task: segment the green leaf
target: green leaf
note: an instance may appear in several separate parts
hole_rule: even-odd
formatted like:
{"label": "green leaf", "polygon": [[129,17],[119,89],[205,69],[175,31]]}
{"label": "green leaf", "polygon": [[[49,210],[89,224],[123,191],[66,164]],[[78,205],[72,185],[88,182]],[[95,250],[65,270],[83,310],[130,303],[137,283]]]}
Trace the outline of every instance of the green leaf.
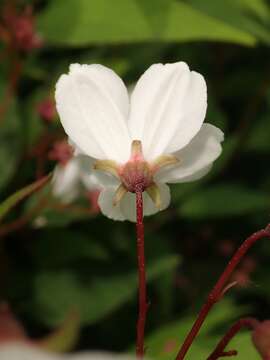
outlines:
{"label": "green leaf", "polygon": [[151,26],[153,33],[157,37],[161,35],[168,22],[170,12],[170,8],[173,2],[173,0],[155,0],[155,2],[151,1],[140,0],[136,0],[139,5],[141,8]]}
{"label": "green leaf", "polygon": [[206,218],[215,218],[229,216],[245,215],[259,211],[265,211],[270,208],[270,203],[268,195],[262,192],[253,189],[249,189],[241,186],[225,184],[223,185],[216,185],[197,192],[192,195],[180,206],[179,211],[182,216],[201,219]]}
{"label": "green leaf", "polygon": [[225,21],[220,20],[205,13],[201,11],[191,4],[178,1],[174,1],[169,17],[168,25],[164,30],[163,39],[169,41],[189,41],[194,40],[223,41],[237,43],[245,45],[254,45],[256,42],[256,38],[252,35],[245,31],[241,30]]}
{"label": "green leaf", "polygon": [[[188,4],[189,4],[203,13],[218,21],[221,21],[237,29],[241,30],[250,34],[254,36],[258,39],[263,41],[268,44],[270,43],[270,33],[268,24],[263,24],[256,19],[257,18],[251,15],[258,14],[258,12],[262,13],[262,2],[259,4],[251,6],[249,1],[224,0],[221,2],[214,1],[196,0],[187,0]],[[264,10],[265,12],[267,8],[265,4]],[[266,17],[269,19],[269,16]]]}
{"label": "green leaf", "polygon": [[262,19],[267,20],[269,19],[270,13],[269,7],[265,0],[235,0],[236,3],[243,9],[247,11],[249,10],[250,11],[254,14],[255,14]]}
{"label": "green leaf", "polygon": [[[166,2],[162,0],[156,1],[150,0],[146,3],[140,0],[117,0],[117,6],[112,6],[109,0],[60,0],[50,2],[48,6],[40,15],[38,19],[38,29],[48,44],[72,46],[84,46],[92,44],[101,44],[108,43],[112,44],[157,41],[177,41],[204,40],[225,41],[249,45],[255,44],[256,38],[248,32],[230,24],[197,10],[194,6],[175,0]],[[65,22],[58,21],[65,13]]]}
{"label": "green leaf", "polygon": [[34,192],[36,191],[47,183],[51,177],[51,173],[41,179],[36,181],[25,187],[13,194],[0,204],[0,220],[2,220],[5,215],[15,206],[21,201],[25,198],[30,195]]}
{"label": "green leaf", "polygon": [[[37,274],[35,281],[35,302],[40,319],[46,324],[51,325],[55,325],[60,323],[69,309],[74,308],[79,311],[82,323],[87,325],[95,323],[121,306],[128,300],[134,296],[137,290],[137,271],[131,273],[114,276],[108,274],[107,276],[95,278],[90,281],[82,280],[75,274],[70,271],[53,271]],[[162,274],[176,267],[179,261],[177,256],[169,256],[164,258],[157,260],[148,266],[147,273],[147,278],[150,283]]]}
{"label": "green leaf", "polygon": [[[51,2],[38,21],[39,25],[39,29],[48,42],[54,43],[79,46],[94,43],[99,43],[108,42],[112,43],[142,41],[149,39],[151,36],[151,28],[147,20],[142,14],[142,10],[135,0],[118,0],[117,6],[112,6],[111,2],[104,0],[59,0]],[[65,22],[59,22],[59,18],[63,16],[65,13]],[[122,20],[124,15],[125,21],[120,21],[120,16]]]}

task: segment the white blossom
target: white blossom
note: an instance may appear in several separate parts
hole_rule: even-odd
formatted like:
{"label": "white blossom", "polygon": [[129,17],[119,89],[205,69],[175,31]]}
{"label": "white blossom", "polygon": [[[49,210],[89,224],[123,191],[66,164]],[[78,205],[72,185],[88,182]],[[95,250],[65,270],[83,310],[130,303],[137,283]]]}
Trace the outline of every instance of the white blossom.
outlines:
{"label": "white blossom", "polygon": [[101,188],[97,179],[93,172],[90,172],[93,162],[91,158],[83,155],[77,155],[68,160],[67,164],[58,164],[55,169],[52,181],[52,192],[55,197],[59,197],[63,203],[69,203],[76,199],[79,195],[81,190],[85,189],[89,191],[95,191]]}
{"label": "white blossom", "polygon": [[214,161],[221,154],[222,131],[214,126],[204,122],[207,106],[207,89],[203,76],[189,68],[183,61],[172,64],[153,64],[139,79],[130,97],[123,82],[112,70],[100,65],[84,65],[74,64],[70,66],[69,74],[62,75],[56,85],[56,105],[64,129],[79,151],[93,160],[93,168],[102,190],[98,200],[102,213],[113,219],[135,221],[135,192],[138,187],[144,192],[144,215],[150,215],[166,208],[170,202],[170,190],[166,183],[181,183],[197,180],[206,174],[211,168]]}
{"label": "white blossom", "polygon": [[3,360],[129,360],[133,359],[127,356],[102,352],[83,352],[78,354],[70,355],[67,354],[61,355],[41,350],[36,347],[28,345],[21,343],[12,342],[8,342],[0,345],[0,359]]}

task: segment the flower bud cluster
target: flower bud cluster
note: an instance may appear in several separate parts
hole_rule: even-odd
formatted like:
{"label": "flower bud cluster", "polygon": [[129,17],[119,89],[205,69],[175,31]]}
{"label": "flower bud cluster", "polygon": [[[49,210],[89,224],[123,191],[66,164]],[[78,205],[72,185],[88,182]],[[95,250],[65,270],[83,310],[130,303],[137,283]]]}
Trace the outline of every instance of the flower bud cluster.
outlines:
{"label": "flower bud cluster", "polygon": [[1,33],[2,37],[8,45],[17,49],[24,52],[29,52],[33,50],[42,46],[42,40],[40,36],[36,33],[32,8],[28,7],[20,13],[15,8],[12,4],[8,4],[4,7],[2,19]]}

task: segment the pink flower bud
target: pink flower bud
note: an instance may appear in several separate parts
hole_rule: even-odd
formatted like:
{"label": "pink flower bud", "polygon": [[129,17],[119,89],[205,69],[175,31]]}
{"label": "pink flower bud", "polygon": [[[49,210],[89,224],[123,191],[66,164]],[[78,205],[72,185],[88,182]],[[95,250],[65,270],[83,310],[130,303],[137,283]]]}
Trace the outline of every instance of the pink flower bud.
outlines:
{"label": "pink flower bud", "polygon": [[62,166],[65,166],[73,156],[73,149],[65,140],[61,140],[54,143],[53,148],[49,153],[49,159],[52,160],[58,161]]}
{"label": "pink flower bud", "polygon": [[265,320],[267,321],[260,322],[255,328],[252,334],[252,339],[254,344],[258,351],[261,355],[263,360],[270,360],[270,320]]}
{"label": "pink flower bud", "polygon": [[3,17],[5,29],[9,35],[7,39],[12,45],[18,49],[23,51],[28,52],[34,49],[41,47],[43,43],[41,37],[36,33],[35,28],[33,13],[31,8],[27,7],[23,12],[19,13],[17,11],[12,5],[8,4],[5,8],[3,12]]}
{"label": "pink flower bud", "polygon": [[37,106],[37,111],[42,120],[43,120],[48,123],[52,122],[55,116],[56,112],[55,105],[52,99],[48,98],[40,102]]}

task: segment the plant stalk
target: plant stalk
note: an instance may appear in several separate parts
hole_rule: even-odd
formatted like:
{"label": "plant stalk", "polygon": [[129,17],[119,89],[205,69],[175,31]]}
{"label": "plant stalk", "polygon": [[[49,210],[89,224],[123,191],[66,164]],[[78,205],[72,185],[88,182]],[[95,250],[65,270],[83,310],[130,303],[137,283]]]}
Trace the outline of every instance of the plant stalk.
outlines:
{"label": "plant stalk", "polygon": [[144,355],[144,342],[145,326],[147,310],[147,298],[146,285],[145,262],[144,235],[143,210],[143,191],[139,186],[136,190],[136,215],[137,221],[136,225],[137,235],[137,247],[138,269],[138,276],[139,298],[139,311],[137,323],[137,333],[136,350],[136,354],[138,359],[143,359]]}

